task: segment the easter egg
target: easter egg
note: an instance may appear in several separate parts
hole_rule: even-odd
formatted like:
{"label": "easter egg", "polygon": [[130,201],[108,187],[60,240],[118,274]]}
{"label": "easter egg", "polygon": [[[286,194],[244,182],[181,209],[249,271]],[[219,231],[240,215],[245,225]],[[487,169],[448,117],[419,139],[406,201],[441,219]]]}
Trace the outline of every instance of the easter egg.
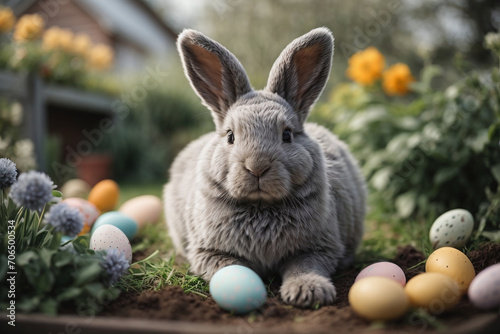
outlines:
{"label": "easter egg", "polygon": [[73,179],[68,181],[67,181],[60,189],[65,199],[66,198],[74,197],[81,198],[86,198],[91,190],[91,189],[90,185],[86,182],[80,179]]}
{"label": "easter egg", "polygon": [[369,320],[387,320],[399,318],[407,312],[409,305],[409,300],[405,293],[401,283],[386,277],[371,276],[360,279],[354,283],[349,292],[348,299],[353,310],[359,315]]}
{"label": "easter egg", "polygon": [[100,213],[96,206],[85,199],[72,197],[73,198],[65,198],[62,202],[67,204],[71,207],[77,208],[81,213],[84,219],[84,223],[90,228],[94,223],[98,217],[99,217]]}
{"label": "easter egg", "polygon": [[454,248],[450,247],[442,247],[432,253],[427,260],[426,265],[426,272],[432,272],[445,274],[455,280],[459,285],[461,292],[465,293],[471,282],[475,276],[475,271],[472,264],[465,254]]}
{"label": "easter egg", "polygon": [[465,245],[472,233],[474,225],[473,215],[469,211],[462,209],[455,209],[444,213],[435,220],[430,229],[429,236],[434,249],[447,246],[452,247],[459,248]]}
{"label": "easter egg", "polygon": [[63,244],[69,241],[73,240],[74,239],[68,236],[62,236],[61,239],[60,243]]}
{"label": "easter egg", "polygon": [[120,212],[115,211],[111,211],[103,214],[96,220],[92,229],[92,234],[95,233],[96,229],[104,225],[112,225],[120,229],[127,237],[130,241],[134,236],[138,229],[138,225],[133,219],[126,215]]}
{"label": "easter egg", "polygon": [[89,248],[95,251],[113,249],[113,248],[124,254],[128,262],[131,263],[132,259],[132,251],[130,243],[128,239],[124,233],[118,228],[112,225],[102,225],[95,230],[90,239]]}
{"label": "easter egg", "polygon": [[94,186],[90,192],[88,197],[88,201],[94,204],[101,212],[105,212],[110,211],[114,209],[118,201],[119,195],[119,188],[116,182],[112,180],[107,179],[99,182]]}
{"label": "easter egg", "polygon": [[85,222],[84,222],[82,230],[79,232],[78,236],[86,234],[91,230],[90,225],[89,225]]}
{"label": "easter egg", "polygon": [[472,281],[468,290],[468,297],[472,304],[477,307],[483,309],[487,309],[498,308],[500,305],[500,262],[481,271]]}
{"label": "easter egg", "polygon": [[157,196],[147,195],[136,197],[131,199],[122,204],[118,211],[123,213],[129,216],[135,220],[141,228],[145,223],[153,223],[157,222],[161,214],[162,208],[162,202]]}
{"label": "easter egg", "polygon": [[368,266],[361,271],[357,276],[355,280],[356,282],[363,278],[375,276],[380,277],[385,277],[393,280],[397,282],[403,286],[406,284],[406,279],[405,275],[403,271],[400,267],[393,263],[389,262],[379,262]]}
{"label": "easter egg", "polygon": [[236,314],[245,314],[257,309],[265,303],[267,295],[266,289],[260,277],[252,270],[246,267],[238,265],[231,265],[221,269],[214,274],[210,282],[210,292],[213,298],[222,309],[233,312]]}
{"label": "easter egg", "polygon": [[409,280],[405,287],[405,292],[409,298],[410,302],[412,306],[426,308],[431,314],[436,315],[448,310],[454,306],[460,301],[462,294],[457,282],[450,277],[444,274],[436,272],[427,272],[418,275]]}

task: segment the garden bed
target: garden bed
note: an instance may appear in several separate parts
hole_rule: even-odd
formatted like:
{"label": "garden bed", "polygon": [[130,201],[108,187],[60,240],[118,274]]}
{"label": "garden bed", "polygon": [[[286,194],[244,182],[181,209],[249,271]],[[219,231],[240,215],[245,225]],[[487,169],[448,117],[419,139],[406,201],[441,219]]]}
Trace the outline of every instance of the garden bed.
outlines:
{"label": "garden bed", "polygon": [[[399,320],[384,323],[367,321],[357,316],[349,305],[347,295],[359,270],[349,269],[338,274],[334,279],[338,295],[337,303],[314,310],[299,309],[283,304],[278,297],[279,282],[272,282],[269,287],[271,296],[260,310],[249,315],[235,316],[221,310],[211,297],[204,297],[194,293],[186,294],[180,287],[170,286],[158,291],[146,291],[139,293],[122,293],[119,299],[105,306],[102,312],[96,317],[82,316],[78,317],[68,310],[67,314],[54,318],[37,315],[19,315],[15,329],[19,332],[35,330],[39,332],[64,332],[75,333],[80,328],[82,333],[138,333],[283,333],[341,333],[346,332],[357,333],[367,331],[371,333],[429,333],[433,332],[464,333],[489,333],[500,326],[500,319],[497,312],[482,311],[472,306],[465,297],[460,304],[447,313],[434,317],[415,312],[411,313]],[[393,261],[404,269],[408,279],[423,271],[423,265],[410,269],[425,259],[425,255],[410,246],[399,249]],[[489,243],[468,254],[477,272],[493,264],[500,262],[500,244]]]}

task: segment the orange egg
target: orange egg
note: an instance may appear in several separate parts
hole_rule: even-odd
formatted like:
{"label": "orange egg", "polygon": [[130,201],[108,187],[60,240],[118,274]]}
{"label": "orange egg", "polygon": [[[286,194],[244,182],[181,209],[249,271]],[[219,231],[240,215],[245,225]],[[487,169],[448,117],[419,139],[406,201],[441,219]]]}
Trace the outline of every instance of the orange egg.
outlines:
{"label": "orange egg", "polygon": [[89,232],[90,230],[90,226],[86,223],[84,223],[83,227],[79,234],[78,235],[78,236],[83,235]]}
{"label": "orange egg", "polygon": [[452,278],[457,282],[462,293],[466,293],[469,286],[475,275],[475,270],[471,262],[465,254],[458,250],[452,247],[442,247],[433,252],[429,257],[426,263],[426,272],[442,273]]}
{"label": "orange egg", "polygon": [[118,185],[115,181],[107,179],[99,182],[94,187],[89,194],[88,201],[94,204],[101,212],[105,212],[110,211],[114,209],[118,201],[119,195],[119,189]]}

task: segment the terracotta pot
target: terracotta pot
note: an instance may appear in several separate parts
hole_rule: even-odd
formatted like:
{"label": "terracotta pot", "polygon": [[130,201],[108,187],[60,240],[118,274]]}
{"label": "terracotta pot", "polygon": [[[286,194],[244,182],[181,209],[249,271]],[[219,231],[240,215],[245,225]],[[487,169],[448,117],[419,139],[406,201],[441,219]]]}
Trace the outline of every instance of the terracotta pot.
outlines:
{"label": "terracotta pot", "polygon": [[77,171],[78,177],[88,183],[92,187],[100,181],[106,179],[112,178],[112,167],[113,159],[111,155],[107,154],[92,154],[82,158],[81,163],[77,167]]}

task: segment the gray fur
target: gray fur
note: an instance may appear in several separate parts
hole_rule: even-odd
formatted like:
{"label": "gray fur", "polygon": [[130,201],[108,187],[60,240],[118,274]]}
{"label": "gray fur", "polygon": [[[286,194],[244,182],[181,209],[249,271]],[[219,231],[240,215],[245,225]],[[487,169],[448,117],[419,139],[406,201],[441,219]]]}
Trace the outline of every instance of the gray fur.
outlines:
{"label": "gray fur", "polygon": [[[261,275],[279,274],[282,278],[281,297],[287,303],[302,307],[331,304],[335,299],[335,289],[330,278],[338,267],[349,265],[362,236],[365,211],[365,185],[357,165],[344,143],[324,128],[315,124],[304,123],[311,107],[322,91],[328,78],[333,50],[333,38],[327,28],[318,28],[295,40],[284,50],[272,68],[267,87],[261,91],[252,90],[243,67],[231,53],[219,44],[196,31],[186,30],[179,36],[178,45],[186,74],[195,90],[213,113],[216,130],[191,143],[176,158],[170,170],[170,180],[164,191],[166,217],[169,231],[178,253],[184,255],[191,264],[191,271],[209,280],[216,271],[231,264],[245,265]],[[292,129],[292,143],[283,142],[282,135],[285,129]],[[232,145],[227,142],[227,130],[233,130],[235,140]],[[193,45],[203,48],[196,50],[197,55],[193,56]],[[199,60],[201,53],[211,61]]]}

